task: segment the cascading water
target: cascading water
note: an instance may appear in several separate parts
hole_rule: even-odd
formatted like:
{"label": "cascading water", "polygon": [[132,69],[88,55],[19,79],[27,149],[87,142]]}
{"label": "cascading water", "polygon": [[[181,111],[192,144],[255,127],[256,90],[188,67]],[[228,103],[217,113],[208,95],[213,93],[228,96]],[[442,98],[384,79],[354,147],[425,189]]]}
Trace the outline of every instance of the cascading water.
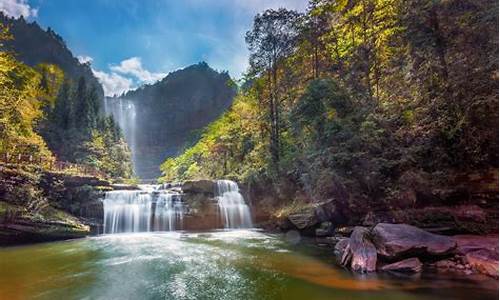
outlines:
{"label": "cascading water", "polygon": [[138,120],[137,119],[137,114],[136,107],[134,102],[126,99],[116,98],[105,98],[105,112],[107,116],[111,115],[115,121],[116,121],[123,132],[126,141],[131,151],[131,155],[134,172],[136,175],[137,159],[137,146],[136,129]]}
{"label": "cascading water", "polygon": [[104,233],[142,232],[159,231],[170,231],[182,228],[182,224],[184,212],[184,207],[181,201],[179,194],[169,193],[165,191],[157,191],[154,186],[141,186],[142,190],[122,191],[115,191],[107,192],[103,201],[104,207]]}
{"label": "cascading water", "polygon": [[249,228],[253,227],[251,215],[249,207],[245,202],[243,196],[239,193],[239,189],[237,183],[229,180],[217,180],[217,197],[220,214],[224,222],[225,228]]}

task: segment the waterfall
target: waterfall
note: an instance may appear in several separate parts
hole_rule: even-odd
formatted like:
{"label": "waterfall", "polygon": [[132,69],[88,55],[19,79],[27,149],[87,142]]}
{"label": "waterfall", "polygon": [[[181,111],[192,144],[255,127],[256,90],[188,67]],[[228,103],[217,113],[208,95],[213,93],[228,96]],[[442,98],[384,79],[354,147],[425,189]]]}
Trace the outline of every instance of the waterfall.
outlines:
{"label": "waterfall", "polygon": [[136,136],[137,118],[137,114],[136,107],[133,101],[125,99],[117,98],[105,98],[105,112],[107,116],[111,115],[118,124],[123,133],[124,136],[127,143],[130,148],[134,174],[137,174],[136,170],[137,164],[137,140]]}
{"label": "waterfall", "polygon": [[170,231],[182,228],[182,224],[184,212],[184,207],[181,201],[179,194],[170,193],[165,191],[157,191],[154,186],[143,186],[141,190],[123,191],[115,191],[107,192],[103,201],[104,207],[104,233],[140,232],[161,231]]}
{"label": "waterfall", "polygon": [[253,227],[249,206],[245,202],[243,196],[239,193],[239,189],[237,183],[229,180],[217,180],[217,198],[220,214],[226,228],[249,228]]}

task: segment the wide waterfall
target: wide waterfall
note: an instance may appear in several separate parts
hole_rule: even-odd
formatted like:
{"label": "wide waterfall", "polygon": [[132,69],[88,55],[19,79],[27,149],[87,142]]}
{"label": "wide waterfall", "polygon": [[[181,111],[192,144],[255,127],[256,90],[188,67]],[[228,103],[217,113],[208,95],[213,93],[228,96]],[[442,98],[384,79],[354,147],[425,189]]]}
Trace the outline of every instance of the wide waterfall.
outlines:
{"label": "wide waterfall", "polygon": [[253,227],[251,215],[249,207],[245,202],[243,197],[240,193],[237,183],[229,180],[217,180],[217,199],[220,213],[226,228],[249,228]]}
{"label": "wide waterfall", "polygon": [[107,192],[103,201],[104,205],[104,233],[140,232],[161,231],[170,231],[182,228],[182,224],[184,212],[184,207],[181,201],[179,194],[163,191],[159,191],[153,186],[141,186],[142,190],[120,191],[115,191]]}

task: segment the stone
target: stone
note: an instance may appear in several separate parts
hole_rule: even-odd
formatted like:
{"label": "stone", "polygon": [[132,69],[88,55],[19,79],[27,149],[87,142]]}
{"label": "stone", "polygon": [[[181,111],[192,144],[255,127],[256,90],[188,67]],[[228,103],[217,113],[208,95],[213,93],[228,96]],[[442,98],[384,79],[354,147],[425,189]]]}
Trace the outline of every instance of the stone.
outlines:
{"label": "stone", "polygon": [[421,261],[417,258],[410,258],[398,262],[386,265],[381,268],[382,271],[393,271],[398,272],[413,273],[417,273],[422,271],[422,265]]}
{"label": "stone", "polygon": [[435,263],[435,266],[438,268],[443,269],[447,269],[454,268],[455,264],[453,261],[446,259],[445,260],[441,260]]}
{"label": "stone", "polygon": [[341,264],[345,266],[350,265],[351,270],[362,273],[372,272],[376,270],[377,256],[377,251],[375,247],[369,239],[369,229],[358,226],[355,227],[343,252],[341,260]]}
{"label": "stone", "polygon": [[201,193],[206,194],[215,195],[217,187],[217,183],[215,181],[211,180],[198,180],[194,181],[187,181],[182,184],[182,191],[185,193]]}
{"label": "stone", "polygon": [[489,235],[485,236],[475,235],[457,235],[452,237],[457,242],[457,247],[455,251],[458,254],[462,256],[470,252],[478,250],[484,249],[492,251],[498,255],[499,249],[498,247],[499,243],[499,239],[498,235]]}
{"label": "stone", "polygon": [[334,200],[327,200],[327,201],[316,203],[314,203],[307,207],[295,213],[293,213],[288,216],[288,220],[299,230],[303,230],[307,228],[313,227],[323,222],[340,223],[344,222],[344,218],[337,208]]}
{"label": "stone", "polygon": [[334,249],[334,253],[336,257],[339,264],[341,263],[343,254],[346,250],[349,243],[349,238],[342,238],[335,244]]}
{"label": "stone", "polygon": [[373,240],[378,254],[389,260],[394,260],[399,258],[418,255],[429,256],[437,256],[449,254],[455,249],[456,243],[452,238],[430,233],[413,226],[405,224],[398,224],[378,223],[372,231]]}
{"label": "stone", "polygon": [[499,273],[499,269],[498,254],[496,254],[492,251],[489,251],[485,249],[480,249],[482,250],[478,250],[470,252],[465,255],[467,262],[471,267],[475,271],[479,273],[484,274],[498,279]]}

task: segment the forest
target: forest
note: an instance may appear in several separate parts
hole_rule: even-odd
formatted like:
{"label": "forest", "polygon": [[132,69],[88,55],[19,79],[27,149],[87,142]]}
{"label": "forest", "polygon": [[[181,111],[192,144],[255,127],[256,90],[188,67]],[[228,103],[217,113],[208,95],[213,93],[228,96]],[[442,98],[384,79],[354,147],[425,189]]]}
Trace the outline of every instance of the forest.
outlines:
{"label": "forest", "polygon": [[0,0],[0,299],[383,299],[414,300],[498,299],[499,137],[499,2],[492,0],[355,0],[69,1]]}
{"label": "forest", "polygon": [[292,207],[333,198],[343,202],[352,211],[437,205],[445,198],[437,189],[451,184],[459,174],[479,172],[498,168],[498,2],[486,0],[474,1],[391,0],[345,1],[311,0],[306,14],[284,9],[268,10],[254,17],[253,27],[246,33],[246,42],[250,53],[250,68],[240,83],[239,91],[231,108],[220,118],[205,129],[200,140],[177,157],[167,159],[162,165],[163,181],[169,181],[205,178],[232,178],[253,189],[271,191],[274,206]]}
{"label": "forest", "polygon": [[[68,76],[56,65],[43,63],[31,67],[17,60],[16,54],[11,51],[1,51],[1,58],[1,98],[0,102],[1,112],[0,152],[9,163],[9,158],[23,158],[30,157],[42,167],[48,167],[57,160],[90,166],[109,177],[120,178],[130,178],[132,174],[129,150],[122,136],[120,129],[111,117],[106,117],[102,111],[102,100],[97,91],[97,86],[89,85],[83,76],[76,80]],[[13,39],[7,27],[1,26],[0,46]]]}

